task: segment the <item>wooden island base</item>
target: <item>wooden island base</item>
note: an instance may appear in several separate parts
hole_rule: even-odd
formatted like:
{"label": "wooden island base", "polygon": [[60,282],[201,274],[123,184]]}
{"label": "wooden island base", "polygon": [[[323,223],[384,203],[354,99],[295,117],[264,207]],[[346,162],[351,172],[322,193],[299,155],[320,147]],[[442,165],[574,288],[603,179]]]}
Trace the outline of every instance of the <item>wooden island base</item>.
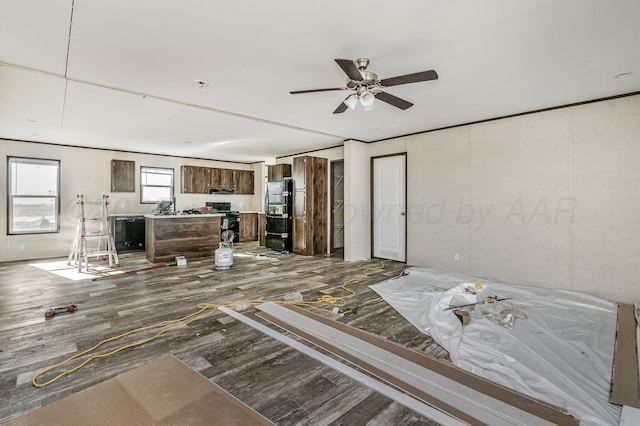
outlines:
{"label": "wooden island base", "polygon": [[221,218],[222,214],[206,214],[208,215],[175,216],[145,215],[145,233],[146,259],[154,263],[172,261],[178,256],[184,256],[188,259],[213,256],[215,250],[219,245],[220,240]]}

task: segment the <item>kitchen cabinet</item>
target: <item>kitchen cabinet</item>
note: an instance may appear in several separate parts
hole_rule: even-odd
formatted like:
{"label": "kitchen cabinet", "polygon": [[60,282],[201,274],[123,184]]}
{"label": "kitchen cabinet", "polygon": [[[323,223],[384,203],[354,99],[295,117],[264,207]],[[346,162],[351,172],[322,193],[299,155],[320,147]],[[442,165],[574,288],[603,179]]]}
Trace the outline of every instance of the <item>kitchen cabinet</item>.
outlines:
{"label": "kitchen cabinet", "polygon": [[258,238],[258,226],[257,222],[258,218],[258,213],[242,213],[241,211],[239,222],[239,241],[256,241]]}
{"label": "kitchen cabinet", "polygon": [[236,194],[254,194],[254,172],[249,170],[239,170],[219,168],[212,168],[186,165],[181,167],[181,193],[195,193],[208,194],[212,191],[232,191]]}
{"label": "kitchen cabinet", "polygon": [[205,167],[189,166],[181,166],[181,185],[182,183],[181,192],[184,193],[209,193],[210,169]]}
{"label": "kitchen cabinet", "polygon": [[293,205],[293,252],[298,254],[305,255],[323,254],[327,252],[327,226],[328,206],[327,175],[328,159],[309,156],[293,157],[294,198]]}
{"label": "kitchen cabinet", "polygon": [[236,194],[254,194],[254,172],[249,170],[234,170],[234,188]]}
{"label": "kitchen cabinet", "polygon": [[268,166],[267,171],[267,181],[281,181],[285,179],[283,178],[288,178],[292,177],[291,170],[291,164],[277,164]]}
{"label": "kitchen cabinet", "polygon": [[181,192],[184,194],[209,194],[213,191],[233,191],[234,194],[254,194],[254,174],[253,170],[244,170],[224,169],[213,167],[181,166]]}
{"label": "kitchen cabinet", "polygon": [[210,177],[209,188],[216,190],[234,190],[234,170],[230,169],[214,168],[210,169]]}
{"label": "kitchen cabinet", "polygon": [[111,192],[135,192],[135,161],[121,160],[112,160],[111,165]]}

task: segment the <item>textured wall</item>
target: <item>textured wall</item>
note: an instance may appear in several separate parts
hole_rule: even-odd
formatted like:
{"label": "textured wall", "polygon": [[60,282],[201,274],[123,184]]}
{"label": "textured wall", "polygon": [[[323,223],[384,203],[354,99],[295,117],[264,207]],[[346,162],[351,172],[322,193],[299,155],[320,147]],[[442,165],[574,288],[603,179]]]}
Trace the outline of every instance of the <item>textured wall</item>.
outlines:
{"label": "textured wall", "polygon": [[383,143],[387,152],[407,150],[408,154],[408,264],[458,271],[493,279],[539,286],[582,291],[617,301],[631,302],[640,300],[640,243],[640,95],[417,135]]}

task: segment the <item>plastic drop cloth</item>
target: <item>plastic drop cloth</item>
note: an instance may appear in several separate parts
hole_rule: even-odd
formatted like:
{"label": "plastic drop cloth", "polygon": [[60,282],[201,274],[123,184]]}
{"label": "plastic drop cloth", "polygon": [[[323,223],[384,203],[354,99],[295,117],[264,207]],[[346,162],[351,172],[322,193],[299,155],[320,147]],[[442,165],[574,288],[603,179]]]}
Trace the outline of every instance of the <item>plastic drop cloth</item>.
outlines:
{"label": "plastic drop cloth", "polygon": [[[527,395],[566,409],[584,425],[619,425],[622,407],[608,403],[610,389],[616,331],[617,309],[616,304],[581,293],[498,283],[454,273],[444,273],[424,268],[411,268],[406,275],[370,287],[418,329],[432,336],[434,340],[449,352],[452,362],[461,368]],[[479,304],[471,314],[469,324],[464,326],[449,307],[484,300],[488,294],[511,299],[492,304]],[[460,289],[480,283],[485,287],[475,298]],[[509,315],[512,329],[495,322],[495,315]]]}

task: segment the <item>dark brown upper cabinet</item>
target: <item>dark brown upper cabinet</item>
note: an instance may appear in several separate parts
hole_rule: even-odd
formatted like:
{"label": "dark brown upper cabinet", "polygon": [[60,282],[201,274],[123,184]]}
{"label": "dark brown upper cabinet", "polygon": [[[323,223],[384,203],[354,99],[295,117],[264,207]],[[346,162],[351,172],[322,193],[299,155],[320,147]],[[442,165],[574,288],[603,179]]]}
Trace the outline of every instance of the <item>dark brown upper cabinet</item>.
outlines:
{"label": "dark brown upper cabinet", "polygon": [[234,188],[236,194],[254,194],[254,172],[246,170],[234,170]]}
{"label": "dark brown upper cabinet", "polygon": [[267,180],[270,182],[273,181],[281,181],[285,179],[283,178],[288,178],[292,177],[291,166],[290,164],[277,164],[268,166]]}
{"label": "dark brown upper cabinet", "polygon": [[181,193],[203,193],[208,194],[214,192],[231,192],[235,194],[254,194],[254,172],[251,171],[191,166],[181,166]]}
{"label": "dark brown upper cabinet", "polygon": [[181,192],[184,193],[208,193],[210,176],[210,170],[205,167],[183,166],[181,168],[181,185],[182,183]]}
{"label": "dark brown upper cabinet", "polygon": [[112,160],[111,165],[111,192],[135,192],[135,161],[121,160]]}

